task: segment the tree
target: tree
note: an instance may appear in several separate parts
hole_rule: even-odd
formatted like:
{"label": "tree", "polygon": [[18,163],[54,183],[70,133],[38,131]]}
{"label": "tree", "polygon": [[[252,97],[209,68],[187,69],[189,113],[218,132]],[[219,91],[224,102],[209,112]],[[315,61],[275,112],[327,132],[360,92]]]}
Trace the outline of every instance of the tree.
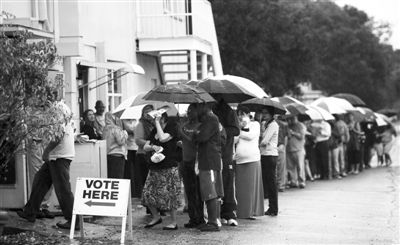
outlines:
{"label": "tree", "polygon": [[393,65],[395,55],[391,47],[379,42],[390,33],[387,25],[378,25],[364,12],[350,6],[340,7],[333,2],[324,0],[264,0],[240,1],[213,0],[213,9],[224,72],[249,78],[257,83],[274,96],[278,96],[291,91],[296,93],[296,87],[299,82],[309,81],[318,89],[330,94],[341,92],[354,93],[363,99],[371,108],[376,109],[393,103],[400,95],[397,91],[395,82],[398,78],[398,66]]}
{"label": "tree", "polygon": [[0,37],[0,84],[0,181],[4,181],[9,166],[10,160],[14,158],[15,153],[19,150],[22,142],[27,139],[34,137],[39,137],[46,141],[49,141],[62,134],[59,123],[63,118],[63,113],[59,104],[55,102],[56,94],[60,86],[59,81],[52,81],[47,78],[49,68],[53,65],[57,58],[54,44],[49,41],[39,41],[35,42],[31,41],[29,33],[15,33],[13,37],[8,37],[3,34]]}

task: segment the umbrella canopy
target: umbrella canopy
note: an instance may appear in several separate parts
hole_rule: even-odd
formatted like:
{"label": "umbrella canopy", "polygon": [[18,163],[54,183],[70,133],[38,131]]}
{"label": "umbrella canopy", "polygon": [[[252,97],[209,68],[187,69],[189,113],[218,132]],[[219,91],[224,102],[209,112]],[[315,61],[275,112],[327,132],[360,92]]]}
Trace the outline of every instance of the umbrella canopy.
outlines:
{"label": "umbrella canopy", "polygon": [[375,121],[376,117],[377,118],[373,111],[370,109],[366,107],[356,107],[357,110],[363,114],[364,118],[365,119],[362,121],[367,121],[372,122],[370,121]]}
{"label": "umbrella canopy", "polygon": [[287,112],[285,108],[279,102],[275,101],[270,98],[265,97],[263,98],[255,98],[244,101],[240,104],[247,107],[252,111],[259,111],[265,108],[269,108],[274,110],[274,114],[279,114],[283,115]]}
{"label": "umbrella canopy", "polygon": [[310,104],[324,109],[330,113],[333,114],[344,114],[351,110],[356,110],[350,103],[343,99],[336,98],[332,97],[323,97],[318,99]]}
{"label": "umbrella canopy", "polygon": [[344,99],[348,101],[348,102],[354,106],[366,106],[366,104],[362,99],[355,95],[350,93],[339,93],[331,96],[332,97]]}
{"label": "umbrella canopy", "polygon": [[221,76],[217,76],[209,78],[199,81],[191,81],[186,84],[196,85],[202,88],[213,96],[217,95],[221,97],[228,103],[239,103],[246,100],[253,98],[258,98],[269,97],[264,91],[261,87],[254,82],[248,79],[242,77],[230,75],[225,75]]}
{"label": "umbrella canopy", "polygon": [[376,122],[378,127],[382,126],[386,126],[390,124],[390,119],[386,116],[382,114],[374,112],[376,113],[374,113],[376,116]]}
{"label": "umbrella canopy", "polygon": [[[287,116],[294,115],[292,116],[297,116],[300,121],[303,121],[313,119],[307,112],[309,111],[309,108],[305,105],[295,103],[291,103],[284,106],[289,113],[291,113]],[[315,121],[315,118],[314,119]]]}
{"label": "umbrella canopy", "polygon": [[215,102],[214,98],[203,89],[201,88],[185,84],[168,84],[166,85],[161,85],[154,88],[146,94],[143,98],[144,100],[161,101],[184,104],[198,103],[202,103]]}
{"label": "umbrella canopy", "polygon": [[335,119],[333,115],[326,110],[320,107],[312,105],[308,105],[307,107],[308,107],[314,112],[312,113],[318,112],[321,118],[313,119],[316,120],[324,120],[328,121],[329,120],[333,120]]}
{"label": "umbrella canopy", "polygon": [[[166,112],[170,116],[176,116],[178,112],[178,111],[174,104],[172,103],[166,102],[143,100],[144,95],[148,92],[142,92],[134,96],[132,96],[122,102],[113,112],[113,114],[121,118],[125,111],[125,110],[131,107],[142,105],[143,106],[147,104],[151,104],[155,109],[165,106],[169,106],[170,109]],[[134,111],[138,109],[130,109],[130,113],[129,111],[124,115],[125,119],[137,119],[136,117],[137,113]]]}
{"label": "umbrella canopy", "polygon": [[274,99],[277,99],[281,104],[285,106],[286,105],[294,103],[298,104],[305,105],[304,103],[290,96],[284,96],[280,97],[274,97]]}
{"label": "umbrella canopy", "polygon": [[383,108],[385,109],[381,109],[377,111],[378,113],[383,114],[389,117],[395,116],[396,115],[400,113],[399,109],[395,110],[397,109]]}

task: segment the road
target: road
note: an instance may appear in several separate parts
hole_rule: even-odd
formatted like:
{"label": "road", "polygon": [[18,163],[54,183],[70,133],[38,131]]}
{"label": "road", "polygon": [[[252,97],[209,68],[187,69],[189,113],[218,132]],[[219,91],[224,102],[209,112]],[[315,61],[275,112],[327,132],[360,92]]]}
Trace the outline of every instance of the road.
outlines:
{"label": "road", "polygon": [[[400,145],[399,136],[392,151],[393,164],[389,167],[374,167],[357,175],[352,175],[340,180],[317,181],[308,183],[306,189],[291,189],[279,194],[279,215],[275,217],[263,216],[254,221],[246,220],[239,220],[239,227],[224,226],[220,232],[214,233],[202,233],[194,229],[189,230],[182,227],[187,220],[187,215],[179,211],[178,219],[179,231],[162,231],[162,224],[148,230],[143,228],[144,224],[149,221],[149,217],[145,215],[144,209],[137,208],[135,202],[133,215],[134,221],[133,240],[127,240],[127,244],[227,244],[327,244],[400,244],[399,207]],[[91,238],[90,240],[74,240],[72,244],[117,244],[120,238],[121,219],[113,218],[102,218],[92,223],[85,223],[85,236]],[[62,244],[71,244],[68,239],[68,232],[56,229],[54,224],[63,218],[58,217],[54,220],[39,220],[34,224],[20,220],[12,211],[10,225],[16,227],[38,231],[45,234],[54,236]]]}

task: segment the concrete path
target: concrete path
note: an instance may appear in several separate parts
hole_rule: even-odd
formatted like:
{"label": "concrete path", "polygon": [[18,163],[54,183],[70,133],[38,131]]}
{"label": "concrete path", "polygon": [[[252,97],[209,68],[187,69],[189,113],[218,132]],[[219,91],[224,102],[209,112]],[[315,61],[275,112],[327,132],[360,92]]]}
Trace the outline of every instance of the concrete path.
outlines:
{"label": "concrete path", "polygon": [[[372,169],[366,170],[357,175],[352,175],[340,180],[318,181],[308,183],[305,189],[291,189],[279,194],[279,215],[275,217],[263,216],[254,221],[246,220],[239,220],[239,227],[230,227],[224,226],[220,232],[214,233],[202,233],[194,229],[184,229],[182,225],[188,221],[187,215],[179,211],[178,219],[179,231],[162,231],[162,224],[147,230],[142,227],[150,220],[143,208],[138,208],[138,202],[133,204],[134,229],[133,240],[127,240],[127,244],[241,244],[368,244],[400,244],[399,207],[400,146],[400,138],[398,137],[392,150],[393,164],[389,167],[377,167],[374,163]],[[71,244],[117,244],[120,238],[121,226],[121,219],[113,218],[102,218],[92,223],[85,223],[85,235],[90,240],[74,240]],[[57,229],[54,224],[63,218],[38,220],[35,224],[30,223],[18,218],[14,212],[10,212],[11,219],[8,226],[34,230],[49,235],[56,236],[60,244],[70,244],[67,231]]]}

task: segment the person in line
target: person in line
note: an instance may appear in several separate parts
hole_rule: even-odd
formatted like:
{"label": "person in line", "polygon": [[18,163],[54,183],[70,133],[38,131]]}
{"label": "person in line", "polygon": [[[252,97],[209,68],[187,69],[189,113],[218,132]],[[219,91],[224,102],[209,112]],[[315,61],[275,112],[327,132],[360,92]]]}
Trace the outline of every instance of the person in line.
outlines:
{"label": "person in line", "polygon": [[95,127],[95,116],[93,110],[89,109],[83,113],[84,124],[81,129],[81,132],[89,137],[89,139],[93,139],[100,140],[102,139],[101,135],[98,133],[96,128]]}
{"label": "person in line", "polygon": [[279,126],[278,143],[278,149],[277,170],[277,176],[278,190],[279,192],[283,192],[286,188],[287,182],[288,184],[287,176],[288,174],[287,169],[287,165],[286,150],[288,139],[288,126],[287,122],[283,121],[285,120],[281,118],[276,120]]}
{"label": "person in line", "polygon": [[105,106],[104,104],[101,100],[97,100],[95,106],[96,111],[95,114],[95,119],[94,126],[96,130],[96,131],[103,140],[103,130],[105,126],[105,116],[104,111],[105,113]]}
{"label": "person in line", "polygon": [[149,140],[144,144],[144,149],[151,158],[148,162],[149,172],[143,189],[142,200],[142,204],[149,208],[152,215],[152,219],[149,223],[145,225],[145,228],[150,228],[162,222],[159,210],[170,212],[171,221],[168,225],[163,227],[163,230],[177,230],[176,213],[177,209],[181,206],[181,185],[178,168],[179,155],[177,154],[178,130],[176,122],[168,119],[167,113],[160,115],[155,115],[154,123],[155,127],[150,134]]}
{"label": "person in line", "polygon": [[255,216],[260,216],[264,215],[264,205],[262,177],[261,171],[260,152],[258,144],[260,135],[260,124],[256,121],[250,121],[250,110],[244,106],[240,106],[237,111],[241,129],[236,146],[236,152],[235,156],[236,164],[236,181],[235,185],[237,201],[237,218],[255,220]]}
{"label": "person in line", "polygon": [[141,198],[142,194],[143,187],[147,177],[148,173],[148,166],[146,157],[146,153],[143,148],[146,143],[149,139],[151,131],[154,129],[154,126],[152,118],[148,113],[154,110],[153,105],[149,104],[143,107],[141,117],[134,131],[134,136],[135,142],[138,147],[135,160],[133,173],[134,171],[134,197]]}
{"label": "person in line", "polygon": [[197,150],[197,146],[194,141],[193,137],[197,130],[200,125],[198,118],[197,104],[190,104],[187,110],[187,120],[179,129],[180,136],[182,143],[182,150],[183,160],[182,167],[182,176],[184,187],[185,192],[187,197],[187,203],[189,219],[189,222],[183,225],[186,228],[195,228],[201,225],[205,224],[204,213],[204,204],[201,199],[199,178],[195,170],[196,166]]}
{"label": "person in line", "polygon": [[277,146],[278,142],[279,126],[274,119],[274,112],[273,108],[266,107],[261,110],[262,117],[260,146],[261,160],[262,173],[264,192],[264,198],[268,195],[269,204],[269,208],[265,213],[265,215],[274,216],[278,216],[278,195],[276,179],[276,172],[278,152]]}
{"label": "person in line", "polygon": [[107,157],[107,164],[108,178],[116,178],[121,179],[124,177],[125,161],[127,154],[127,141],[128,135],[126,131],[122,127],[122,122],[115,116],[110,112],[105,113],[106,122],[106,126],[104,127],[103,136],[106,141]]}
{"label": "person in line", "polygon": [[[74,199],[71,189],[70,180],[70,164],[75,156],[75,147],[74,143],[75,139],[74,133],[74,129],[72,125],[72,114],[68,106],[61,102],[57,106],[63,111],[64,117],[64,122],[61,126],[63,132],[61,136],[57,137],[47,145],[43,152],[42,158],[44,163],[36,174],[33,181],[33,187],[28,201],[22,211],[18,211],[17,214],[30,222],[35,222],[37,213],[44,198],[49,189],[53,185],[66,222],[57,222],[57,227],[64,229],[70,229],[71,227],[72,212]],[[79,220],[75,225],[74,229],[79,230]]]}
{"label": "person in line", "polygon": [[123,129],[128,133],[127,144],[127,160],[125,166],[124,173],[124,177],[125,179],[129,179],[131,182],[131,197],[134,197],[134,185],[135,187],[134,181],[135,183],[134,174],[134,169],[136,154],[138,147],[135,142],[134,135],[134,130],[136,126],[137,122],[136,119],[125,119],[123,120],[122,121],[123,125]]}
{"label": "person in line", "polygon": [[226,141],[222,148],[222,159],[223,165],[222,174],[223,180],[224,196],[222,200],[221,210],[220,215],[222,224],[227,224],[231,226],[237,226],[236,213],[237,204],[235,194],[235,163],[233,160],[233,149],[234,137],[239,135],[240,132],[239,123],[237,116],[233,109],[221,98],[217,98],[217,102],[213,108],[213,113],[218,117],[219,121],[225,130],[226,134]]}
{"label": "person in line", "polygon": [[305,142],[306,128],[304,124],[298,121],[297,116],[292,116],[288,118],[289,125],[288,123],[289,132],[288,136],[287,153],[288,172],[290,176],[291,180],[290,186],[293,187],[305,188],[306,184],[305,167]]}
{"label": "person in line", "polygon": [[389,166],[392,164],[391,152],[395,141],[395,139],[394,139],[397,135],[396,131],[392,124],[387,124],[389,125],[385,126],[383,131],[381,135],[382,142],[383,146],[383,153],[385,165],[388,167]]}
{"label": "person in line", "polygon": [[311,130],[316,142],[315,149],[316,165],[321,179],[329,179],[329,139],[331,135],[331,127],[327,121],[321,120],[315,120],[311,125]]}
{"label": "person in line", "polygon": [[348,134],[347,125],[341,120],[339,115],[334,115],[335,119],[331,126],[332,130],[330,140],[331,167],[332,178],[341,179],[343,174],[345,176],[347,175],[343,172],[345,164],[344,160],[343,143],[348,139]]}
{"label": "person in line", "polygon": [[364,133],[361,131],[360,124],[354,120],[354,115],[350,113],[347,114],[347,123],[349,131],[349,135],[350,135],[348,144],[347,145],[347,153],[349,166],[348,166],[350,175],[351,174],[358,174],[361,162],[361,145],[360,138]]}
{"label": "person in line", "polygon": [[218,224],[218,198],[222,198],[224,194],[221,170],[222,170],[221,147],[221,134],[218,117],[212,113],[210,106],[206,104],[199,104],[198,112],[200,125],[194,137],[195,142],[198,144],[198,164],[200,185],[200,189],[202,201],[206,202],[208,221],[205,225],[198,226],[198,229],[203,232],[210,231],[220,231]]}
{"label": "person in line", "polygon": [[[44,163],[42,157],[44,149],[42,139],[36,138],[32,138],[26,146],[27,150],[27,160],[28,174],[30,186],[31,191],[33,187],[33,181],[36,174],[40,169]],[[51,194],[53,190],[53,184],[49,190],[44,197],[40,207],[40,209],[36,216],[37,219],[48,218],[53,219],[54,215],[48,209],[49,207]]]}

